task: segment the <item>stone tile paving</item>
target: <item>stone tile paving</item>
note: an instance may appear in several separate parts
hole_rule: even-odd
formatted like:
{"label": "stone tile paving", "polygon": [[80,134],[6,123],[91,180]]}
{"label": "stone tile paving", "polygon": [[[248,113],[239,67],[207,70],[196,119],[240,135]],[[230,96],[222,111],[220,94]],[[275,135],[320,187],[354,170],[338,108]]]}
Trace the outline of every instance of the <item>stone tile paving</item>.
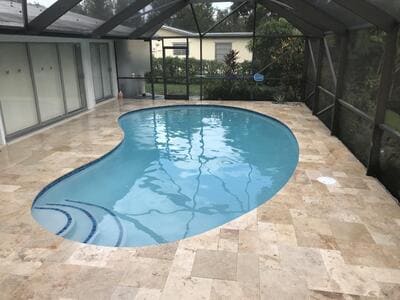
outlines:
{"label": "stone tile paving", "polygon": [[[80,244],[57,237],[40,227],[31,217],[30,208],[35,195],[49,182],[111,150],[123,137],[115,119],[123,112],[146,107],[190,103],[182,101],[125,100],[124,102],[110,101],[89,112],[61,124],[16,141],[0,149],[0,299],[379,299],[400,299],[400,207],[378,181],[365,175],[365,168],[324,126],[303,104],[277,105],[267,102],[212,101],[211,103],[245,108],[272,116],[282,121],[292,129],[300,144],[300,162],[292,179],[273,199],[239,218],[203,234],[173,243],[158,246],[138,248],[111,248]],[[336,178],[336,185],[328,186],[316,181],[321,175]]]}

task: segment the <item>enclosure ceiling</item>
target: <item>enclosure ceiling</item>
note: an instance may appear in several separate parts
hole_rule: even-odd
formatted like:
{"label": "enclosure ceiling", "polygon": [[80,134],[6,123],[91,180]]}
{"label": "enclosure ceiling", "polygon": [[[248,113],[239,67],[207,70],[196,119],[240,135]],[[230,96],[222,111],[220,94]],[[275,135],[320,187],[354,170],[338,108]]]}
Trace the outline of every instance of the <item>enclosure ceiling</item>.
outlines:
{"label": "enclosure ceiling", "polygon": [[[187,6],[192,6],[200,3],[221,2],[227,1],[203,0],[172,0],[167,1],[153,0],[126,0],[123,7],[110,9],[109,13],[95,18],[93,16],[85,15],[85,11],[79,9],[81,4],[89,0],[48,0],[53,4],[46,8],[38,4],[29,4],[30,0],[0,0],[0,34],[18,34],[64,36],[95,38],[109,38],[138,39],[151,38],[169,18]],[[389,32],[400,23],[400,0],[251,0],[247,1],[239,0],[232,0],[228,2],[236,2],[257,3],[264,6],[270,11],[286,19],[306,36],[322,36],[327,33],[332,32],[340,34],[350,29],[371,26],[375,26],[385,31]]]}

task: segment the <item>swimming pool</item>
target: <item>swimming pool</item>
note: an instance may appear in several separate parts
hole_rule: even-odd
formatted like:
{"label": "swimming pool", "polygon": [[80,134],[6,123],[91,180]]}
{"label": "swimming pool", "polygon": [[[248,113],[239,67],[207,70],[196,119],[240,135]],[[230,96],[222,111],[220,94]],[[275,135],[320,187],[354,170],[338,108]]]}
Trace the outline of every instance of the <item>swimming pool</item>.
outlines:
{"label": "swimming pool", "polygon": [[115,149],[101,158],[70,173],[53,182],[39,193],[32,206],[32,214],[35,220],[51,232],[69,239],[90,244],[121,247],[150,245],[175,241],[207,231],[236,218],[255,208],[269,199],[287,183],[297,166],[299,154],[298,144],[292,132],[282,123],[272,118],[247,110],[210,105],[180,105],[145,109],[126,113],[119,118],[119,123],[124,132],[125,138]]}

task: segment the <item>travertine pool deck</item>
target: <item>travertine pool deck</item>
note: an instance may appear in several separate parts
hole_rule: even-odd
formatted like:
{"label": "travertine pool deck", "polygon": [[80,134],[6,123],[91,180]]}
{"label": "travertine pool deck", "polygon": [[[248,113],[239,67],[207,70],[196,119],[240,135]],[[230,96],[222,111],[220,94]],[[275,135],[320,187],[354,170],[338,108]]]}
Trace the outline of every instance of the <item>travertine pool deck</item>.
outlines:
{"label": "travertine pool deck", "polygon": [[[373,178],[365,176],[365,168],[324,126],[303,104],[277,105],[267,102],[210,102],[212,103],[246,108],[273,116],[287,124],[294,132],[300,145],[300,161],[294,177],[275,197],[257,209],[219,228],[179,242],[146,248],[111,248],[86,245],[66,240],[47,232],[32,219],[30,210],[33,198],[48,183],[69,171],[106,153],[118,144],[123,135],[115,119],[123,112],[145,107],[189,103],[171,101],[127,100],[122,103],[111,101],[100,106],[67,122],[20,140],[0,149],[0,299],[273,299],[400,299],[400,208],[390,194]],[[334,177],[338,183],[333,186],[326,186],[315,180],[320,176]]]}

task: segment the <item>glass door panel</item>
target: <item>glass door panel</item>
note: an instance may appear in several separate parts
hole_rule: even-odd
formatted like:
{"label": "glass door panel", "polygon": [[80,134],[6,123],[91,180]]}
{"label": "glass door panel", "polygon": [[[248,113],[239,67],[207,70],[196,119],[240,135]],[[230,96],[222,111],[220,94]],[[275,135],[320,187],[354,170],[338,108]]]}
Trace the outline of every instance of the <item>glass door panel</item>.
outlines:
{"label": "glass door panel", "polygon": [[163,66],[164,88],[164,94],[165,99],[189,99],[189,93],[188,70],[188,51],[187,47],[179,46],[181,47],[164,47],[163,52]]}
{"label": "glass door panel", "polygon": [[82,108],[82,103],[79,85],[77,63],[75,55],[75,44],[59,44],[59,50],[61,65],[64,86],[66,102],[67,109],[68,113]]}
{"label": "glass door panel", "polygon": [[58,58],[57,48],[55,44],[34,43],[29,45],[35,82],[37,91],[37,95],[39,106],[41,121],[46,121],[62,115],[65,113],[65,109],[64,105],[60,74],[60,70]]}
{"label": "glass door panel", "polygon": [[108,98],[112,96],[111,75],[111,71],[110,60],[108,44],[99,44],[100,57],[101,63],[102,80],[103,86],[103,93],[105,98]]}
{"label": "glass door panel", "polygon": [[100,55],[99,51],[98,44],[93,43],[90,45],[91,57],[92,73],[94,89],[95,99],[97,101],[102,100],[104,97],[102,81],[102,75],[101,68]]}
{"label": "glass door panel", "polygon": [[0,43],[0,102],[7,136],[18,131],[32,126],[38,123],[37,113],[36,109],[34,93],[32,84],[29,64],[28,60],[26,44],[20,43]]}

